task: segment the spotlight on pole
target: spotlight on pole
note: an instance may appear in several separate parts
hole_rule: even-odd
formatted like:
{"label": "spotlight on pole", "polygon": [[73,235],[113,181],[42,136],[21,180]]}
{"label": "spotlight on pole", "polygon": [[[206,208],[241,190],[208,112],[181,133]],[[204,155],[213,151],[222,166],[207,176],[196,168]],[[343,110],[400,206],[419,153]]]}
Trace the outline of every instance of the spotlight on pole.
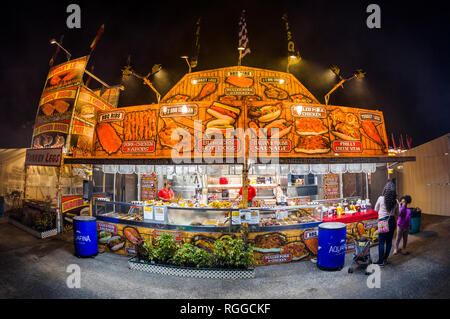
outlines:
{"label": "spotlight on pole", "polygon": [[346,79],[341,76],[340,73],[340,68],[335,65],[334,65],[330,67],[331,71],[337,75],[340,79],[340,80],[325,96],[325,104],[328,105],[329,100],[330,96],[335,90],[341,86],[343,87],[343,83],[349,81],[353,79],[363,79],[366,73],[361,69],[358,69],[354,72],[352,76]]}
{"label": "spotlight on pole", "polygon": [[185,55],[183,56],[180,57],[180,58],[185,60],[187,64],[189,69],[188,73],[191,73],[191,65],[189,61],[189,57]]}
{"label": "spotlight on pole", "polygon": [[69,61],[71,57],[71,53],[67,50],[55,39],[51,39],[50,42],[52,44],[56,44],[58,46],[66,53],[67,59]]}

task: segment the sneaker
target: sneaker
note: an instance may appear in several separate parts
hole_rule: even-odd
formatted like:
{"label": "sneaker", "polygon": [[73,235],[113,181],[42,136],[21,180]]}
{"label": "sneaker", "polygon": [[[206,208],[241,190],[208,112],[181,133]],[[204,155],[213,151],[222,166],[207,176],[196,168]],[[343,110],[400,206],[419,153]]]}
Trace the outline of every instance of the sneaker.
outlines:
{"label": "sneaker", "polygon": [[400,252],[404,255],[408,255],[410,253],[408,251],[404,250],[403,250]]}
{"label": "sneaker", "polygon": [[373,264],[380,266],[378,267],[383,268],[385,264],[384,263],[384,262],[379,263],[381,262],[376,262]]}

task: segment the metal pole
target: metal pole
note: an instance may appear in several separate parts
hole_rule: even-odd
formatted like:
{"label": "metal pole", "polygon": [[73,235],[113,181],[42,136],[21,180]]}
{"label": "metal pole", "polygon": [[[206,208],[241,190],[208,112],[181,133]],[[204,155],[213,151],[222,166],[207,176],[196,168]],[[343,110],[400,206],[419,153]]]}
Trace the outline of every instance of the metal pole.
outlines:
{"label": "metal pole", "polygon": [[365,173],[366,190],[366,199],[370,198],[369,197],[369,193],[368,182],[368,173]]}
{"label": "metal pole", "polygon": [[340,198],[343,198],[343,175],[341,172],[339,175],[340,182],[339,180],[340,184],[339,182],[340,195]]}

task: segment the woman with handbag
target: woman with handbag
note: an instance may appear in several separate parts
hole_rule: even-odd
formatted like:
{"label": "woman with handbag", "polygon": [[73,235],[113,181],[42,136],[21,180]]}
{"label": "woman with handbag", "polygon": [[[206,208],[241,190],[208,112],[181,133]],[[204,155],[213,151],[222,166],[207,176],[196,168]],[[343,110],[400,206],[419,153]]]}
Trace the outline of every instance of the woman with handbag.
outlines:
{"label": "woman with handbag", "polygon": [[375,209],[378,213],[378,222],[379,244],[379,256],[377,264],[383,267],[386,263],[392,247],[392,241],[396,226],[395,216],[398,216],[399,208],[395,184],[393,180],[389,180],[385,186],[382,194],[378,199],[375,205]]}

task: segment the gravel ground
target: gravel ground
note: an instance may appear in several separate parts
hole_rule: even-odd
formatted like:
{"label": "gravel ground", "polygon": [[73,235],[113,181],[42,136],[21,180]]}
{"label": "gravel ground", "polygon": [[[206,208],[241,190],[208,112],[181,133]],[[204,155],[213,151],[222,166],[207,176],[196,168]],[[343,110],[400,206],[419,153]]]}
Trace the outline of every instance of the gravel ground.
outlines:
{"label": "gravel ground", "polygon": [[[390,257],[390,264],[381,270],[381,288],[367,288],[367,277],[362,269],[348,275],[346,266],[342,271],[332,272],[318,270],[315,264],[309,261],[280,265],[257,267],[255,279],[236,280],[196,279],[164,276],[128,270],[126,257],[107,253],[101,254],[94,258],[79,259],[73,256],[73,242],[70,234],[61,234],[51,238],[40,240],[7,223],[5,218],[0,218],[0,298],[138,298],[229,299],[329,298],[343,298],[347,299],[368,298],[450,298],[450,218],[426,215],[422,219],[423,227],[420,233],[409,236],[408,250],[412,253],[406,256],[400,255]],[[66,280],[69,275],[66,271],[68,264],[78,264],[81,269],[81,289],[71,289],[67,287]],[[378,255],[377,246],[371,250],[373,259]],[[346,254],[346,265],[350,264],[352,254]]]}

